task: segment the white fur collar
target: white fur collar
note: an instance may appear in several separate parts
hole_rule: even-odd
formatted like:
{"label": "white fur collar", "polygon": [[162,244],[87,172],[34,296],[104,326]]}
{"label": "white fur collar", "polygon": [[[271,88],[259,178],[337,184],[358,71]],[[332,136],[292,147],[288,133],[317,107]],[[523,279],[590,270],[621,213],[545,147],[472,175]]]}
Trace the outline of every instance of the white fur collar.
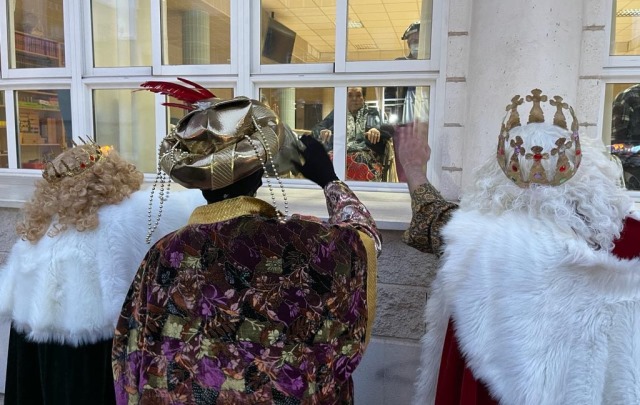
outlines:
{"label": "white fur collar", "polygon": [[443,231],[447,249],[426,308],[427,332],[423,339],[423,358],[417,385],[415,404],[433,404],[442,347],[449,316],[453,317],[460,346],[475,377],[484,381],[501,404],[533,405],[560,404],[640,404],[640,259],[621,260],[605,252],[596,252],[570,234],[564,234],[551,223],[533,223],[523,215],[510,213],[497,217],[458,211]]}
{"label": "white fur collar", "polygon": [[[150,246],[145,243],[149,197],[148,191],[139,191],[119,204],[102,207],[99,212],[100,224],[98,229],[87,232],[67,231],[53,238],[45,236],[35,244],[19,240],[14,246],[5,265],[0,268],[0,318],[10,319],[17,330],[27,333],[29,339],[39,342],[53,341],[74,346],[111,338],[126,294],[140,262]],[[189,216],[193,209],[204,202],[201,193],[195,190],[172,192],[168,201],[164,203],[162,218],[154,234],[154,240],[186,224]]]}

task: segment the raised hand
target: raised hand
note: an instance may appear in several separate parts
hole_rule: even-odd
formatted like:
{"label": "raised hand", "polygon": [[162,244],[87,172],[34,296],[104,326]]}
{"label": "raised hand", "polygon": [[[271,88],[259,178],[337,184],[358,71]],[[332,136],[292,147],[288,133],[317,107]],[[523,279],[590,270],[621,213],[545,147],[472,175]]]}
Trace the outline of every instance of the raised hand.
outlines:
{"label": "raised hand", "polygon": [[338,178],[334,171],[333,164],[328,154],[320,142],[311,136],[306,135],[299,138],[304,145],[304,150],[299,151],[303,158],[304,162],[303,164],[292,162],[303,176],[319,185],[322,188],[331,181],[338,180]]}
{"label": "raised hand", "polygon": [[397,147],[397,158],[404,171],[411,191],[420,185],[427,182],[426,173],[426,165],[430,158],[431,149],[428,144],[428,122],[415,122],[399,126],[397,126],[394,139]]}

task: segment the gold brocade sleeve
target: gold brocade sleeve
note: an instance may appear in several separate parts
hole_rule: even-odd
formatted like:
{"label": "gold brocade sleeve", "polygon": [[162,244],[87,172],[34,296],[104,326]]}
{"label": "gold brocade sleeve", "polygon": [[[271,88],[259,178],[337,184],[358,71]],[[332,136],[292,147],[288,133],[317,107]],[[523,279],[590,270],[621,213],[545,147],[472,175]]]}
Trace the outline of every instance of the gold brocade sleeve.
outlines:
{"label": "gold brocade sleeve", "polygon": [[360,201],[350,188],[342,181],[337,180],[329,183],[324,187],[324,191],[329,215],[329,223],[334,224],[349,224],[358,230],[366,234],[373,239],[377,255],[380,255],[382,247],[382,238],[373,218],[367,208]]}
{"label": "gold brocade sleeve", "polygon": [[404,233],[402,240],[405,243],[423,252],[439,255],[442,253],[442,241],[440,232],[442,227],[448,222],[453,212],[458,208],[457,204],[445,200],[439,192],[429,183],[425,183],[411,193],[412,218],[410,226]]}

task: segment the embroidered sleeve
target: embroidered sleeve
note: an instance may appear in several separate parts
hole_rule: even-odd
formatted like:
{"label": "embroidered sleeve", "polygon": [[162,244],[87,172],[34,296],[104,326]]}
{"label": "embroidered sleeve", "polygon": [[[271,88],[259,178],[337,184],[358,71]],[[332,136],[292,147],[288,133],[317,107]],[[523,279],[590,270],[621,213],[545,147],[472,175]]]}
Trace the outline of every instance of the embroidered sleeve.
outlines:
{"label": "embroidered sleeve", "polygon": [[349,187],[343,181],[333,181],[326,185],[324,189],[329,215],[329,223],[334,224],[347,223],[370,236],[374,242],[377,255],[381,253],[381,236],[373,219],[369,211],[360,201]]}
{"label": "embroidered sleeve", "polygon": [[442,254],[442,241],[440,232],[442,227],[448,222],[453,212],[458,206],[454,203],[446,201],[437,190],[429,183],[425,183],[411,193],[412,219],[409,227],[404,233],[403,238],[403,242],[425,253],[432,253],[438,255]]}

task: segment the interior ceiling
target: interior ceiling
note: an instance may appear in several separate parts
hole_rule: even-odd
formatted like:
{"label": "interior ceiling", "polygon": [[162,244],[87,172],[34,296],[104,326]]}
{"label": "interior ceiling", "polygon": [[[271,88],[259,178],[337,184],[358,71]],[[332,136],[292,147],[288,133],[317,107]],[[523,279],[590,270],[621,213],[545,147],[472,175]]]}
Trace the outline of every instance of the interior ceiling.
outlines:
{"label": "interior ceiling", "polygon": [[[348,20],[353,21],[358,21],[362,22],[362,28],[349,28],[348,33],[348,50],[391,50],[402,49],[403,43],[400,38],[410,23],[419,20],[422,0],[349,0]],[[335,18],[336,0],[262,0],[262,9],[270,13],[274,13],[275,19],[287,26],[321,53],[334,52],[335,48]]]}
{"label": "interior ceiling", "polygon": [[624,15],[615,18],[615,46],[617,53],[623,53],[638,54],[638,49],[640,49],[640,0],[618,0],[616,3],[616,15]]}

